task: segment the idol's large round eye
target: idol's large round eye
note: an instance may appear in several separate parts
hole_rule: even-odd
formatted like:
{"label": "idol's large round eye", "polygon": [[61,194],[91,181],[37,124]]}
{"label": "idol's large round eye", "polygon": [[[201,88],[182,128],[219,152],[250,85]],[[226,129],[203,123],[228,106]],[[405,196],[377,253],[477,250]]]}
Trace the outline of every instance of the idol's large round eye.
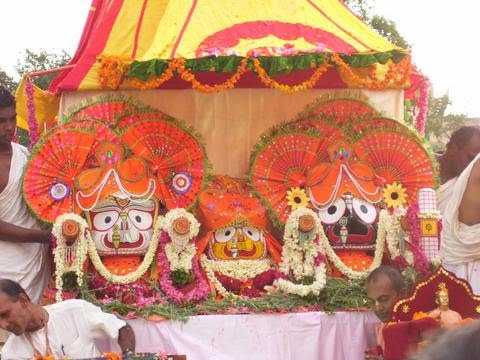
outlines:
{"label": "idol's large round eye", "polygon": [[337,199],[335,202],[328,207],[319,210],[319,216],[322,223],[329,224],[333,224],[339,221],[342,216],[344,215],[346,207],[345,201],[342,199]]}
{"label": "idol's large round eye", "polygon": [[153,219],[151,214],[152,213],[139,210],[131,209],[128,213],[129,218],[131,222],[134,226],[140,230],[147,230],[151,228],[153,223]]}
{"label": "idol's large round eye", "polygon": [[93,217],[93,226],[95,230],[102,231],[106,231],[113,227],[114,225],[117,221],[119,217],[119,213],[116,211],[110,210],[112,211],[107,211],[96,213]]}
{"label": "idol's large round eye", "polygon": [[236,230],[234,227],[228,227],[216,231],[214,235],[215,239],[216,242],[225,243],[231,240],[235,234]]}
{"label": "idol's large round eye", "polygon": [[374,205],[365,201],[358,199],[353,199],[353,209],[356,215],[364,222],[368,224],[373,224],[375,221],[377,217],[377,210]]}
{"label": "idol's large round eye", "polygon": [[244,234],[252,240],[255,241],[259,241],[261,237],[261,232],[258,230],[254,228],[248,227],[244,227],[242,230]]}

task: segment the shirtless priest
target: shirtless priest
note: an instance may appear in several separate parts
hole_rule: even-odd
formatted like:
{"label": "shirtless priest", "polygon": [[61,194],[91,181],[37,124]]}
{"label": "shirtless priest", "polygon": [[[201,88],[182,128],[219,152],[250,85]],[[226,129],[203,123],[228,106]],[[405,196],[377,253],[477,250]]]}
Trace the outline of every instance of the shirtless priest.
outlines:
{"label": "shirtless priest", "polygon": [[68,300],[44,307],[30,302],[28,296],[17,282],[6,279],[0,279],[0,327],[12,333],[2,349],[1,360],[58,359],[80,359],[101,357],[101,353],[95,345],[95,340],[111,338],[117,341],[122,353],[126,354],[135,352],[135,337],[132,328],[122,320],[111,314],[105,313],[98,307],[83,300]]}
{"label": "shirtless priest", "polygon": [[467,280],[475,293],[480,294],[480,160],[480,126],[465,126],[453,133],[448,144],[445,152],[440,158],[440,171],[442,183],[437,195],[440,210],[443,218],[443,227],[441,237],[442,241],[441,250],[442,264],[446,269]]}
{"label": "shirtless priest", "polygon": [[19,282],[33,302],[38,302],[50,276],[48,254],[48,243],[50,235],[50,231],[40,229],[36,221],[30,214],[23,200],[21,189],[23,171],[28,155],[28,150],[21,145],[11,142],[16,124],[15,99],[5,88],[0,87],[0,255],[0,277],[14,280]]}

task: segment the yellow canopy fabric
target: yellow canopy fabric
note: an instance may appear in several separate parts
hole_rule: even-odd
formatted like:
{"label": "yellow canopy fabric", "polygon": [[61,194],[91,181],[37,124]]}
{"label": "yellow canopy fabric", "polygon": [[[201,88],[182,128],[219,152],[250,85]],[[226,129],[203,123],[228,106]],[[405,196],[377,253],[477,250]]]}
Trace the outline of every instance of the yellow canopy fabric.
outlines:
{"label": "yellow canopy fabric", "polygon": [[98,59],[107,57],[120,59],[126,62],[181,58],[193,59],[211,55],[236,55],[240,56],[263,55],[290,55],[298,53],[340,53],[349,55],[388,52],[397,48],[366,25],[358,18],[339,0],[179,0],[175,1],[161,0],[93,0],[91,9],[77,53],[72,62],[75,66],[61,74],[53,86],[53,90],[101,89],[98,79],[99,65]]}
{"label": "yellow canopy fabric", "polygon": [[29,105],[32,116],[36,123],[39,134],[51,127],[56,123],[55,119],[58,113],[59,105],[59,98],[51,93],[43,90],[32,83],[32,95],[30,98],[27,91],[27,84],[28,78],[24,75],[17,89],[15,99],[16,97],[17,127],[24,130],[29,131]]}

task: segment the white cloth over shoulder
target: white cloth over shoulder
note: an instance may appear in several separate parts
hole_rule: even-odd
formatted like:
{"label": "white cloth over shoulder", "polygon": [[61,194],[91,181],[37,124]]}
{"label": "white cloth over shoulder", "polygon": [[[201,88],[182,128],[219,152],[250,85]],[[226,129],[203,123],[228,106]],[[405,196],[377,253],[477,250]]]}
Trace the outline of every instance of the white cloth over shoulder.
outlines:
{"label": "white cloth over shoulder", "polygon": [[475,293],[480,293],[480,224],[469,226],[460,222],[458,217],[459,213],[459,208],[464,194],[474,165],[480,158],[480,153],[464,170],[458,177],[449,181],[441,186],[438,192],[438,205],[442,215],[443,227],[441,237],[441,254],[443,266],[448,270],[465,279],[470,283]]}
{"label": "white cloth over shoulder", "polygon": [[[17,243],[9,242],[8,239],[0,239],[0,277],[10,279],[18,282],[24,289],[30,297],[33,303],[37,303],[40,299],[44,289],[48,282],[50,274],[50,265],[48,259],[48,246],[44,244],[32,243]],[[5,188],[0,194],[0,220],[15,225],[26,228],[38,228],[37,222],[29,212],[23,200],[22,191],[22,179],[23,173],[29,154],[27,149],[21,145],[12,142],[12,155],[8,182]]]}
{"label": "white cloth over shoulder", "polygon": [[[98,307],[83,300],[68,300],[44,307],[49,314],[48,327],[48,337],[54,358],[59,359],[67,358],[74,359],[98,357],[102,355],[95,344],[95,340],[105,338],[118,339],[119,330],[127,324],[112,314],[105,313]],[[2,348],[1,360],[32,360],[34,351],[25,335],[17,336],[12,334]],[[46,346],[45,327],[31,334],[32,342],[36,349],[45,355]]]}

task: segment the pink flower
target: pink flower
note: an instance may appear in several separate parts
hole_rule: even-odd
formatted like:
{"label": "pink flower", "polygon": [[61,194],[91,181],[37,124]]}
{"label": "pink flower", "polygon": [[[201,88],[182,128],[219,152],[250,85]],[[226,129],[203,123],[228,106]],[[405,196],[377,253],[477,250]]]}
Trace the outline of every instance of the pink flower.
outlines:
{"label": "pink flower", "polygon": [[165,253],[165,245],[171,240],[167,232],[163,232],[160,239],[160,244],[157,256],[157,267],[162,270],[159,283],[162,290],[175,304],[183,304],[188,302],[201,300],[206,298],[210,292],[210,288],[205,276],[201,270],[199,264],[198,257],[194,256],[192,260],[192,269],[195,283],[185,287],[184,289],[180,289],[174,286],[171,277],[171,271],[169,262]]}

